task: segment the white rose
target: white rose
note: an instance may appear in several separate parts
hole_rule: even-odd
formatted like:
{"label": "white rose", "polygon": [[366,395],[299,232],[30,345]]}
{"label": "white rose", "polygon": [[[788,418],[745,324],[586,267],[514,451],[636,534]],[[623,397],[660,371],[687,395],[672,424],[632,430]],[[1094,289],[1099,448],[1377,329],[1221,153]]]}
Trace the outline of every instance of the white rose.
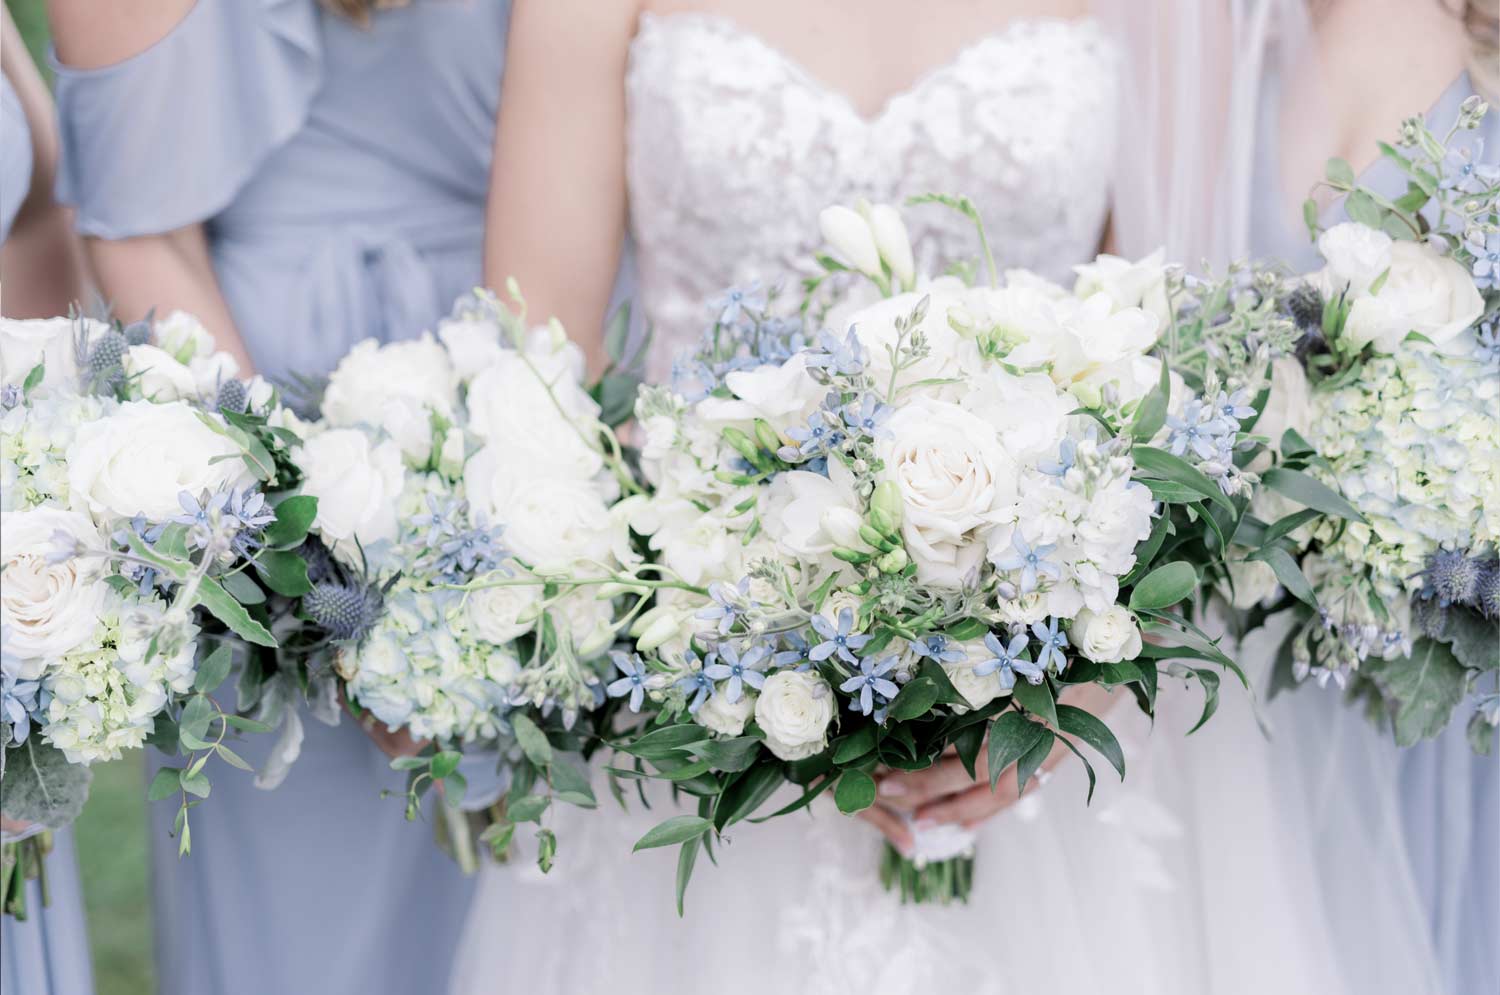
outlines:
{"label": "white rose", "polygon": [[826,746],[826,731],[835,714],[836,702],[832,689],[821,677],[811,672],[780,671],[767,677],[754,706],[755,719],[766,735],[765,745],[778,758],[788,761],[807,758],[821,752]]}
{"label": "white rose", "polygon": [[180,310],[175,310],[155,322],[154,331],[157,346],[183,364],[190,362],[193,358],[206,356],[214,351],[214,338],[195,316]]}
{"label": "white rose", "polygon": [[771,531],[780,545],[795,556],[809,558],[826,556],[839,547],[867,550],[871,548],[858,536],[862,519],[853,475],[840,461],[829,460],[827,476],[807,471],[792,471],[780,474],[773,480],[766,498],[765,513],[766,521],[777,524]]}
{"label": "white rose", "polygon": [[181,400],[190,400],[198,397],[198,383],[191,370],[166,351],[151,345],[136,345],[128,348],[122,360],[122,367],[134,390],[141,398],[158,403]]}
{"label": "white rose", "polygon": [[[532,630],[535,624],[543,590],[539,584],[516,584],[476,589],[467,595],[464,604],[465,615],[474,632],[481,638],[496,645],[505,645]],[[495,580],[525,580],[521,576],[509,577],[497,576]]]}
{"label": "white rose", "polygon": [[589,480],[541,470],[518,458],[498,444],[490,444],[471,458],[464,468],[464,487],[473,510],[491,525],[503,526],[502,544],[542,574],[571,569],[582,561],[608,561],[614,548],[613,533],[617,527],[597,486]]}
{"label": "white rose", "polygon": [[388,439],[373,445],[369,436],[359,429],[330,429],[305,441],[296,458],[304,473],[303,493],[318,498],[317,514],[313,527],[336,554],[350,562],[358,557],[356,543],[367,548],[380,541],[394,541],[398,531],[397,504],[405,483],[400,447]]}
{"label": "white rose", "polygon": [[970,709],[982,708],[998,697],[1011,693],[1002,689],[997,675],[993,673],[981,676],[975,673],[975,666],[991,655],[980,638],[957,646],[966,653],[966,661],[942,664],[944,672],[954,687],[964,698]]}
{"label": "white rose", "polygon": [[407,459],[417,466],[427,462],[431,448],[431,413],[451,417],[457,401],[453,368],[444,349],[427,333],[419,338],[382,345],[372,338],[362,341],[344,357],[329,378],[321,412],[329,424],[338,428],[364,424],[381,427],[397,441]]}
{"label": "white rose", "polygon": [[716,693],[705,702],[694,715],[695,722],[719,735],[732,737],[741,735],[748,720],[755,710],[757,697],[755,693],[747,691],[731,704],[726,693]]}
{"label": "white rose", "polygon": [[493,322],[476,318],[454,318],[441,322],[436,335],[447,350],[455,373],[461,380],[468,381],[497,360],[504,351],[500,339],[500,328]]}
{"label": "white rose", "polygon": [[581,479],[593,476],[604,467],[600,451],[583,439],[598,422],[599,406],[568,376],[557,370],[549,392],[548,387],[515,351],[506,351],[498,360],[477,376],[470,385],[467,401],[470,412],[469,431],[485,441],[504,448],[519,466],[531,465],[533,475],[543,466]]}
{"label": "white rose", "polygon": [[[65,317],[36,320],[21,320],[0,318],[0,383],[20,385],[39,363],[45,364],[43,384],[56,384],[77,375],[75,351],[75,322]],[[110,330],[100,322],[85,319],[83,323],[91,342]]]}
{"label": "white rose", "polygon": [[1141,307],[1164,323],[1171,317],[1167,295],[1164,247],[1158,249],[1137,262],[1103,253],[1092,263],[1073,266],[1077,278],[1073,293],[1081,299],[1103,292],[1118,308]]}
{"label": "white rose", "polygon": [[1069,640],[1086,659],[1098,663],[1115,663],[1133,659],[1140,654],[1142,647],[1141,634],[1133,616],[1124,606],[1112,605],[1098,612],[1085,608],[1076,615],[1069,625]]}
{"label": "white rose", "polygon": [[915,265],[909,234],[899,211],[888,204],[874,204],[867,209],[866,217],[880,255],[887,264],[901,287],[910,288],[914,284],[916,276]]}
{"label": "white rose", "polygon": [[[38,678],[45,664],[81,647],[93,638],[110,588],[103,581],[105,541],[92,521],[81,513],[50,507],[39,507],[30,510],[0,513],[0,550],[4,582],[0,586],[0,625],[5,629],[5,653],[24,661],[16,676],[24,680]],[[49,559],[58,547],[59,532],[100,557],[71,558],[55,563]]]}
{"label": "white rose", "polygon": [[884,464],[882,479],[895,481],[903,502],[902,533],[907,551],[917,567],[921,583],[957,588],[970,579],[985,553],[985,535],[1017,497],[1018,468],[987,423],[956,405],[922,398],[900,408],[888,422],[893,437],[880,443],[879,452]]}
{"label": "white rose", "polygon": [[1459,338],[1479,319],[1485,304],[1471,276],[1465,268],[1427,244],[1400,240],[1389,248],[1390,263],[1386,279],[1376,294],[1354,298],[1345,326],[1346,335],[1359,347],[1372,342],[1378,351],[1395,355],[1410,332],[1418,333],[1445,351],[1468,352],[1467,340]]}
{"label": "white rose", "polygon": [[106,515],[129,517],[140,514],[153,521],[161,521],[180,513],[179,495],[185,491],[195,497],[227,487],[244,488],[255,480],[243,462],[240,447],[205,424],[193,408],[182,401],[161,404],[133,400],[122,404],[107,417],[82,425],[67,453],[69,486],[76,500],[81,498],[97,519]]}
{"label": "white rose", "polygon": [[840,205],[835,205],[824,209],[819,215],[819,228],[825,240],[843,262],[868,276],[877,277],[882,276],[881,257],[872,228],[856,210]]}
{"label": "white rose", "polygon": [[544,325],[534,327],[527,332],[523,339],[522,346],[527,357],[546,383],[554,384],[561,380],[577,385],[584,383],[586,372],[586,359],[581,349],[569,339],[560,321],[554,317]]}
{"label": "white rose", "polygon": [[1371,285],[1391,264],[1391,250],[1395,242],[1389,235],[1361,224],[1348,222],[1333,226],[1318,237],[1317,246],[1328,265],[1313,278],[1325,295],[1331,296],[1347,290],[1356,295],[1367,293]]}

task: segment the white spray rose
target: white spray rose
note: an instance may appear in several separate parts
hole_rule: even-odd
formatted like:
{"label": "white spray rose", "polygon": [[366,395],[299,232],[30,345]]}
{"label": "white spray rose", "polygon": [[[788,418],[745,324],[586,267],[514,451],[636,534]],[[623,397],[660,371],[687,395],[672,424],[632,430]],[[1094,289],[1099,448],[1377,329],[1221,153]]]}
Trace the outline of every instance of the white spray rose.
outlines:
{"label": "white spray rose", "polygon": [[1468,340],[1462,334],[1479,319],[1485,305],[1470,273],[1462,266],[1429,244],[1401,241],[1390,246],[1388,275],[1377,293],[1354,298],[1345,326],[1345,332],[1358,347],[1372,342],[1376,349],[1387,354],[1396,354],[1409,333],[1416,332],[1444,351],[1469,352]]}
{"label": "white spray rose", "polygon": [[399,444],[405,457],[417,466],[426,462],[431,454],[431,413],[450,417],[457,402],[455,374],[446,352],[428,333],[419,338],[382,345],[372,338],[360,342],[342,359],[330,377],[321,408],[326,421],[337,428],[364,424],[384,429]]}
{"label": "white spray rose", "polygon": [[[0,623],[5,629],[7,655],[24,661],[15,676],[21,679],[36,679],[46,663],[86,645],[94,636],[109,589],[103,580],[105,542],[96,525],[84,514],[52,507],[40,507],[28,510],[0,513],[0,560],[3,564],[3,582],[0,586]],[[55,563],[50,559],[63,535],[98,557],[71,558]]]}
{"label": "white spray rose", "polygon": [[[0,383],[20,385],[38,363],[44,364],[44,383],[51,385],[72,378],[77,372],[75,353],[75,323],[68,317],[35,320],[0,319]],[[83,325],[91,342],[109,330],[101,322],[85,319]]]}
{"label": "white spray rose", "polygon": [[398,530],[397,504],[406,480],[399,447],[388,439],[373,445],[367,433],[356,429],[331,429],[307,439],[297,460],[305,472],[303,492],[318,499],[317,516],[313,527],[336,554],[350,562],[358,557],[356,542],[367,548],[377,542],[395,540]]}
{"label": "white spray rose", "polygon": [[765,745],[779,759],[790,761],[814,756],[827,747],[826,732],[835,714],[836,702],[832,689],[821,677],[811,672],[780,671],[767,677],[755,704],[754,712],[756,720],[766,735]]}
{"label": "white spray rose", "polygon": [[122,404],[108,416],[80,427],[67,455],[69,485],[76,500],[81,499],[96,517],[141,515],[158,522],[180,513],[179,495],[185,491],[194,496],[228,487],[244,488],[254,482],[237,445],[202,422],[196,410],[184,402],[161,404],[133,400]]}
{"label": "white spray rose", "polygon": [[[505,645],[532,630],[535,625],[543,591],[539,584],[516,584],[512,585],[482,588],[472,591],[465,598],[464,609],[469,626],[480,638],[497,645]],[[511,578],[495,575],[494,580],[523,580],[519,575]]]}
{"label": "white spray rose", "polygon": [[1084,608],[1074,617],[1069,627],[1069,640],[1086,659],[1099,663],[1115,663],[1133,659],[1140,654],[1142,647],[1141,633],[1131,613],[1121,605],[1111,605],[1098,612]]}
{"label": "white spray rose", "polygon": [[694,714],[695,721],[700,725],[719,735],[732,737],[741,735],[748,720],[755,710],[757,698],[755,693],[747,691],[731,704],[726,693],[715,693]]}

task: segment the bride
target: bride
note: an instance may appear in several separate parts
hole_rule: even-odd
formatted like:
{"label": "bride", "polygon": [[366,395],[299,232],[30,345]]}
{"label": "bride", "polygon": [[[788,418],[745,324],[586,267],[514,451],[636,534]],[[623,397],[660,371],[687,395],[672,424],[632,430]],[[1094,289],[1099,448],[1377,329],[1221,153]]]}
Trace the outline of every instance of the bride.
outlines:
{"label": "bride", "polygon": [[[1226,691],[1219,715],[1189,741],[1183,738],[1202,704],[1183,688],[1163,686],[1155,727],[1127,701],[1089,703],[1119,733],[1132,769],[1123,784],[1102,783],[1088,808],[1080,766],[1062,762],[1041,791],[989,793],[950,766],[882,780],[882,800],[867,823],[842,817],[829,804],[761,825],[743,824],[694,877],[681,920],[674,903],[675,850],[630,854],[633,841],[673,811],[662,792],[651,810],[556,811],[558,866],[545,877],[524,856],[484,871],[453,976],[453,995],[493,992],[920,992],[1198,995],[1278,992],[1353,995],[1317,891],[1312,848],[1293,813],[1273,803],[1277,776],[1244,696]],[[1167,171],[1127,198],[1117,152],[1150,142],[1119,108],[1136,93],[1130,44],[1079,0],[943,0],[918,6],[903,0],[532,0],[515,4],[507,73],[489,210],[485,276],[492,287],[516,276],[534,314],[555,314],[572,330],[600,329],[626,235],[639,270],[638,299],[655,331],[650,373],[664,376],[677,349],[693,341],[722,289],[805,265],[818,248],[817,211],[861,197],[893,203],[930,190],[969,195],[979,206],[1001,261],[1062,280],[1099,250],[1114,201],[1145,219],[1118,233],[1133,244],[1168,233]],[[909,843],[902,814],[920,804],[919,817],[981,827],[973,895],[965,907],[902,906],[877,883],[882,830],[900,847]],[[973,257],[972,228],[932,206],[907,213],[920,264]],[[1420,971],[1382,936],[1390,992],[1426,992]],[[1191,38],[1200,2],[1179,0],[1176,25]],[[1129,3],[1133,33],[1141,32],[1144,3]],[[1170,112],[1200,124],[1202,104]],[[1202,80],[1177,78],[1177,94],[1195,90]]]}

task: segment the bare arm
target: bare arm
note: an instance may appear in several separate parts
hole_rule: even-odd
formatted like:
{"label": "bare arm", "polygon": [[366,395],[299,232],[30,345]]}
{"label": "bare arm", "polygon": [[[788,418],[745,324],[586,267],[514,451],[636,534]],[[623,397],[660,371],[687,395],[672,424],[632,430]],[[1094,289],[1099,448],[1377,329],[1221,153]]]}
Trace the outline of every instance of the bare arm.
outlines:
{"label": "bare arm", "polygon": [[518,280],[534,322],[556,315],[584,350],[595,373],[605,366],[602,332],[626,225],[625,134],[625,75],[627,56],[638,13],[636,0],[517,0],[513,10],[502,99],[487,208],[484,270],[486,285],[503,292],[508,277]]}
{"label": "bare arm", "polygon": [[[167,232],[122,240],[84,239],[84,245],[103,296],[113,306],[115,314],[126,321],[139,319],[154,308],[159,312],[181,309],[195,314],[214,336],[218,346],[234,355],[245,375],[254,369],[216,280],[204,227],[198,224]],[[71,67],[90,69],[112,65],[134,56],[169,33],[192,8],[196,0],[114,0],[108,5],[88,0],[49,0],[48,7],[59,59]]]}

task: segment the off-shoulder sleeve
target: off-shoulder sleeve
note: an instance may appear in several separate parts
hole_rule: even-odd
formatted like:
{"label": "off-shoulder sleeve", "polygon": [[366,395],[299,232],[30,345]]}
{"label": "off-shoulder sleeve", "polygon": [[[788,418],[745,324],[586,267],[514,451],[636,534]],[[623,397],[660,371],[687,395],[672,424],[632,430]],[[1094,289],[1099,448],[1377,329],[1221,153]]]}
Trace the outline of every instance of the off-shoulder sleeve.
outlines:
{"label": "off-shoulder sleeve", "polygon": [[317,10],[312,0],[200,0],[168,35],[139,54],[111,66],[88,70],[72,69],[53,58],[62,147],[57,199],[76,207],[79,232],[109,239],[156,234],[212,218],[227,206],[273,152],[301,128],[321,79],[321,46]]}
{"label": "off-shoulder sleeve", "polygon": [[30,189],[34,157],[29,127],[18,96],[8,79],[0,75],[0,243],[6,239],[22,204]]}

